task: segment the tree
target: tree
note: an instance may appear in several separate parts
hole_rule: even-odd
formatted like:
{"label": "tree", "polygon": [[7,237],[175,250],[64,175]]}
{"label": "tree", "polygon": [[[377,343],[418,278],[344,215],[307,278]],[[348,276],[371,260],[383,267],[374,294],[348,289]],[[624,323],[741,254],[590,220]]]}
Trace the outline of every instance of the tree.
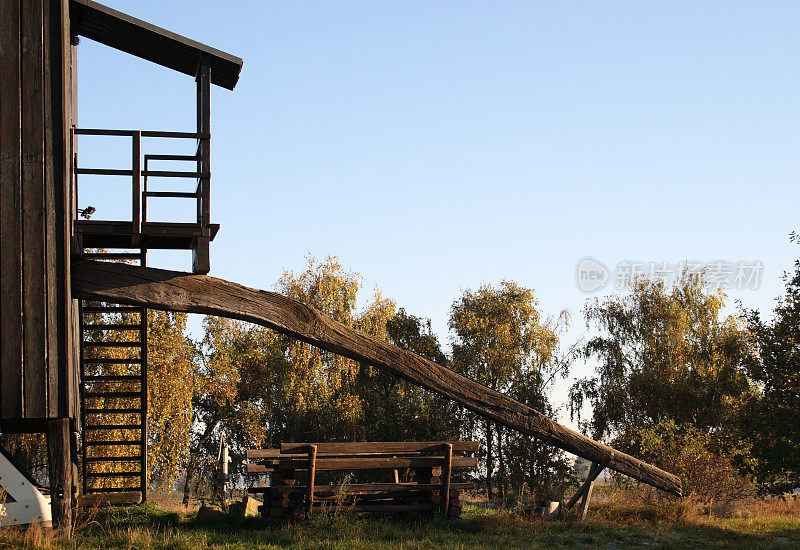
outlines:
{"label": "tree", "polygon": [[242,473],[245,450],[256,445],[267,438],[267,428],[270,409],[270,396],[276,384],[276,379],[282,371],[284,359],[276,334],[264,328],[240,321],[208,316],[203,321],[202,361],[198,369],[196,389],[192,398],[195,428],[192,435],[192,451],[188,462],[184,488],[184,503],[188,503],[192,480],[199,471],[204,479],[214,479],[219,439],[223,431],[230,447],[232,463],[231,473]]}
{"label": "tree", "polygon": [[[786,294],[778,301],[772,320],[764,322],[758,312],[752,311],[748,313],[748,324],[758,351],[749,367],[749,374],[757,384],[757,391],[748,399],[742,425],[744,435],[752,442],[751,455],[753,459],[746,468],[753,473],[762,491],[776,493],[792,490],[800,486],[800,259],[795,264],[794,273],[783,275],[786,282]],[[792,234],[792,241],[799,242],[798,235]]]}
{"label": "tree", "polygon": [[[702,277],[684,274],[670,288],[662,282],[637,280],[628,294],[587,303],[585,311],[588,327],[594,326],[600,330],[581,350],[584,357],[598,361],[597,376],[576,381],[570,392],[572,413],[579,418],[582,406],[587,402],[593,407],[592,418],[581,426],[596,439],[609,439],[615,447],[643,458],[682,477],[685,493],[707,493],[709,475],[736,475],[730,463],[747,452],[736,432],[741,407],[752,389],[745,370],[752,352],[741,317],[721,315],[726,296],[721,292],[709,292]],[[739,480],[726,480],[716,491],[730,493],[732,487],[743,487]],[[696,453],[703,449],[703,460],[690,460],[686,452]]]}
{"label": "tree", "polygon": [[627,295],[587,303],[585,310],[587,327],[596,326],[601,333],[590,339],[582,351],[585,358],[599,360],[597,376],[580,380],[571,389],[572,413],[578,417],[584,402],[590,403],[594,409],[591,421],[585,426],[595,438],[616,437],[634,428],[653,426],[664,420],[690,424],[704,430],[735,426],[738,408],[751,388],[744,368],[751,353],[741,318],[734,316],[721,317],[726,297],[722,292],[708,293],[702,278],[685,276],[669,288],[662,282],[638,280]]}
{"label": "tree", "polygon": [[[452,306],[449,327],[454,334],[453,345],[453,369],[484,384],[490,388],[507,394],[546,413],[552,413],[544,390],[553,373],[563,371],[565,363],[558,361],[559,338],[553,329],[542,324],[533,291],[510,281],[502,281],[498,287],[483,285],[475,292],[467,290]],[[563,456],[560,452],[521,436],[509,435],[505,429],[492,421],[469,415],[471,429],[484,440],[487,493],[492,498],[494,470],[498,468],[501,491],[505,492],[505,485],[509,478],[509,458],[513,461],[512,469],[517,480],[534,480],[536,474],[561,470]]]}
{"label": "tree", "polygon": [[198,356],[198,351],[195,345],[185,334],[187,314],[148,310],[148,317],[148,461],[151,482],[170,489],[188,459],[193,418],[192,409],[192,398],[197,380],[196,376]]}
{"label": "tree", "polygon": [[[459,438],[458,410],[448,400],[382,370],[365,365],[359,371],[356,388],[363,405],[363,439],[368,440],[402,441],[407,440],[447,440]],[[385,323],[385,329],[389,339],[396,345],[443,365],[447,365],[448,361],[439,344],[437,337],[433,334],[430,321],[408,314],[402,308]]]}

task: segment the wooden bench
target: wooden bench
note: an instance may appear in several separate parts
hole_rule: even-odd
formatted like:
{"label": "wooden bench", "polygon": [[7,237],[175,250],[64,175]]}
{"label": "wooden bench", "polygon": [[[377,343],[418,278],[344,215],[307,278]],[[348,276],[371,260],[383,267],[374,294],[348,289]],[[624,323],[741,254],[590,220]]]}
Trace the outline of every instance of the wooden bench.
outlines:
{"label": "wooden bench", "polygon": [[[445,517],[460,517],[461,510],[460,491],[472,488],[471,483],[453,483],[452,478],[453,468],[476,468],[478,458],[454,453],[476,453],[480,443],[469,441],[446,442],[369,442],[347,443],[282,443],[279,449],[252,449],[247,451],[247,472],[251,474],[271,473],[271,485],[250,488],[249,493],[263,493],[264,503],[260,508],[261,517],[284,520],[305,519],[324,506],[336,506],[343,510],[357,512],[439,512]],[[316,485],[317,471],[362,471],[366,470],[392,470],[394,480],[387,482]],[[297,472],[303,472],[303,486],[297,483]]]}

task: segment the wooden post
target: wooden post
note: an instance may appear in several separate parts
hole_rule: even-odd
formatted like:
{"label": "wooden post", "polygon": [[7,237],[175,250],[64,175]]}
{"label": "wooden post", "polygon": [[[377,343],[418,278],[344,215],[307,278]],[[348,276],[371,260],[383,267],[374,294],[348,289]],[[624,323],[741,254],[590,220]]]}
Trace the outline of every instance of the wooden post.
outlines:
{"label": "wooden post", "polygon": [[450,491],[450,484],[452,468],[453,450],[453,446],[450,442],[445,445],[445,452],[442,470],[442,496],[441,500],[443,517],[447,518],[449,513]]}
{"label": "wooden post", "polygon": [[202,57],[196,78],[197,88],[197,132],[198,136],[197,161],[199,176],[197,189],[198,199],[197,221],[201,230],[201,234],[193,243],[193,273],[207,274],[210,269],[209,247],[210,243],[210,102],[211,67],[210,57]]}
{"label": "wooden post", "polygon": [[313,511],[314,495],[315,479],[316,467],[317,445],[310,445],[308,453],[309,465],[308,485],[307,494],[307,516],[311,518]]}
{"label": "wooden post", "polygon": [[141,229],[141,153],[141,131],[134,131],[132,135],[132,226],[134,238],[138,240]]}
{"label": "wooden post", "polygon": [[580,507],[581,515],[581,521],[585,520],[587,514],[589,502],[593,491],[594,479],[589,484],[587,489],[582,498]]}
{"label": "wooden post", "polygon": [[607,465],[607,462],[601,463],[593,462],[589,472],[585,481],[576,493],[565,506],[570,509],[576,504],[579,499],[581,500],[581,522],[585,519],[588,509],[588,505],[596,478],[600,475]]}
{"label": "wooden post", "polygon": [[69,535],[72,531],[72,505],[73,469],[70,439],[70,421],[66,417],[47,421],[47,436],[52,518],[54,527]]}

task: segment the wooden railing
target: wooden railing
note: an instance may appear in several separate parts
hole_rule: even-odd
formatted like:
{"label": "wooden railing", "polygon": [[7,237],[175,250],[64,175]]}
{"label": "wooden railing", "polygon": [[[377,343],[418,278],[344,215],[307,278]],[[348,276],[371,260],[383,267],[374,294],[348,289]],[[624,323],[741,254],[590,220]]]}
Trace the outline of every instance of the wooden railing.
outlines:
{"label": "wooden railing", "polygon": [[[86,175],[126,176],[131,178],[132,192],[132,207],[131,218],[134,233],[141,233],[141,224],[147,222],[147,206],[149,198],[188,198],[197,200],[197,217],[196,222],[201,228],[210,226],[209,212],[210,178],[209,156],[205,152],[209,149],[210,135],[192,132],[178,132],[72,128],[73,136],[87,135],[92,136],[118,136],[131,138],[132,163],[130,169],[90,168],[78,166],[77,155],[74,155],[75,193],[75,204],[78,205],[78,176]],[[142,154],[142,138],[161,138],[194,139],[197,143],[195,155],[151,154]],[[161,191],[149,191],[148,186],[148,177],[171,178],[192,178],[197,180],[197,186],[194,192]],[[155,161],[178,161],[193,162],[196,169],[187,171],[163,170],[151,170],[150,164]]]}

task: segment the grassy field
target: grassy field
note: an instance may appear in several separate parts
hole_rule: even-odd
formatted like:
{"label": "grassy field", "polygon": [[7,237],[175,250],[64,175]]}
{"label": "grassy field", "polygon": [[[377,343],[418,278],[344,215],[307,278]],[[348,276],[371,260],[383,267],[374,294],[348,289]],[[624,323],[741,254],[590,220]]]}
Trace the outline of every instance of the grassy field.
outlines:
{"label": "grassy field", "polygon": [[198,526],[195,513],[165,510],[151,504],[124,508],[108,508],[81,514],[72,540],[58,539],[36,527],[26,531],[0,530],[0,548],[159,548],[182,549],[224,548],[228,549],[261,548],[594,548],[743,548],[749,550],[764,548],[800,548],[800,507],[797,502],[774,501],[769,503],[757,502],[724,512],[725,517],[698,514],[678,505],[642,505],[598,504],[591,509],[590,516],[584,524],[568,518],[553,522],[543,522],[529,513],[487,509],[479,506],[466,506],[462,519],[453,521],[345,514],[322,514],[307,522],[293,526],[267,527],[258,519],[231,516],[215,524]]}

